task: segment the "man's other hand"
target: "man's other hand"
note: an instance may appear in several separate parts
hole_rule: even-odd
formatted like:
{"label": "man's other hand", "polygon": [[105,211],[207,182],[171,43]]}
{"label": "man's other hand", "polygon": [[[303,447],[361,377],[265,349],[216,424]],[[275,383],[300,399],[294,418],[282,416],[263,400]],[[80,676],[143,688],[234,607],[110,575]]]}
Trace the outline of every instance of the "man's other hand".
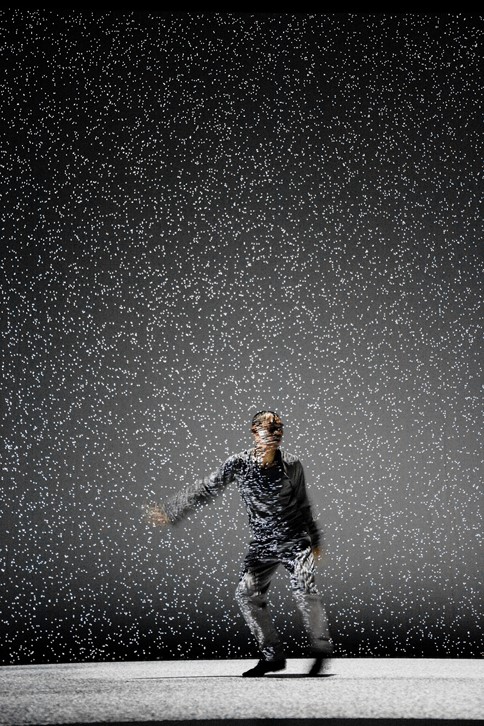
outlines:
{"label": "man's other hand", "polygon": [[322,548],[318,547],[313,547],[312,549],[312,553],[315,561],[318,562],[322,560],[324,555]]}

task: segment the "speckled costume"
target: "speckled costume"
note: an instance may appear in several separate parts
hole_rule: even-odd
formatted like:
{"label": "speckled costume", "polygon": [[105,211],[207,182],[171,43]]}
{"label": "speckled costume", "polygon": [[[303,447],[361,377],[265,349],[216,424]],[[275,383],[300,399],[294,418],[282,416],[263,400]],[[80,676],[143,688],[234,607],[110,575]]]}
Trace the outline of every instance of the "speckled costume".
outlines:
{"label": "speckled costume", "polygon": [[327,652],[329,635],[326,615],[315,585],[314,574],[315,567],[312,549],[320,544],[320,533],[312,515],[306,491],[304,471],[298,458],[278,449],[273,467],[261,468],[252,451],[248,450],[229,457],[216,472],[179,492],[165,504],[164,510],[172,523],[181,518],[186,511],[221,491],[227,485],[235,481],[248,512],[252,538],[242,569],[241,576],[236,592],[236,598],[242,613],[259,646],[264,660],[277,660],[284,657],[283,648],[270,616],[266,598],[272,577],[280,563],[288,570],[293,594],[311,641],[313,652]]}

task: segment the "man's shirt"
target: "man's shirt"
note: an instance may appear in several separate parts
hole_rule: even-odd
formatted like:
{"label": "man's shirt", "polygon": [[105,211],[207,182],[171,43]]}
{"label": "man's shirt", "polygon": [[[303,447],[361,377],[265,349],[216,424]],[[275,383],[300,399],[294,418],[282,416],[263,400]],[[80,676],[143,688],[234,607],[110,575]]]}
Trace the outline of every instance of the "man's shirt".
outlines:
{"label": "man's shirt", "polygon": [[235,482],[248,512],[249,520],[254,541],[259,544],[281,544],[299,539],[309,538],[312,547],[319,546],[320,534],[316,523],[313,518],[306,490],[304,470],[298,458],[282,450],[277,451],[274,465],[266,468],[260,466],[253,454],[253,450],[247,450],[230,457],[213,473],[180,491],[165,503],[164,510],[172,523],[180,519],[186,511],[195,507],[221,491],[230,483]]}

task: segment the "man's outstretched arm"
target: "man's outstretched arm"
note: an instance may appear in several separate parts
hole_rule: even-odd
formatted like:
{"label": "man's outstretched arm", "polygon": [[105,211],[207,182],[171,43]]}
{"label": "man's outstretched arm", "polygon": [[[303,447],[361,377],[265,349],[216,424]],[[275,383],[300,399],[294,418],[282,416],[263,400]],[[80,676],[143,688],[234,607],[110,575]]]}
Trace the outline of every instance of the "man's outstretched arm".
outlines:
{"label": "man's outstretched arm", "polygon": [[144,517],[148,523],[155,526],[161,526],[175,522],[183,518],[188,511],[195,509],[215,496],[234,480],[237,463],[237,456],[232,456],[214,472],[193,484],[187,486],[161,504],[155,504],[148,506]]}

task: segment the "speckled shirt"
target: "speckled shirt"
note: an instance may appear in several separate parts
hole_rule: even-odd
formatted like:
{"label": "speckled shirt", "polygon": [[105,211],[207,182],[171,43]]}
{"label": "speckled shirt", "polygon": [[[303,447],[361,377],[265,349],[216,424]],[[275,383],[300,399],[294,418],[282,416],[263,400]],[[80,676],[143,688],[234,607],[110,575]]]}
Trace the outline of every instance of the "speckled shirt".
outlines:
{"label": "speckled shirt", "polygon": [[277,451],[275,463],[272,467],[261,468],[254,456],[253,450],[247,450],[229,457],[216,471],[182,490],[167,501],[163,508],[171,522],[181,519],[184,513],[218,493],[234,480],[247,509],[254,543],[261,545],[279,545],[300,539],[305,539],[314,547],[318,546],[320,541],[320,532],[313,518],[306,490],[304,470],[298,458],[282,450]]}

